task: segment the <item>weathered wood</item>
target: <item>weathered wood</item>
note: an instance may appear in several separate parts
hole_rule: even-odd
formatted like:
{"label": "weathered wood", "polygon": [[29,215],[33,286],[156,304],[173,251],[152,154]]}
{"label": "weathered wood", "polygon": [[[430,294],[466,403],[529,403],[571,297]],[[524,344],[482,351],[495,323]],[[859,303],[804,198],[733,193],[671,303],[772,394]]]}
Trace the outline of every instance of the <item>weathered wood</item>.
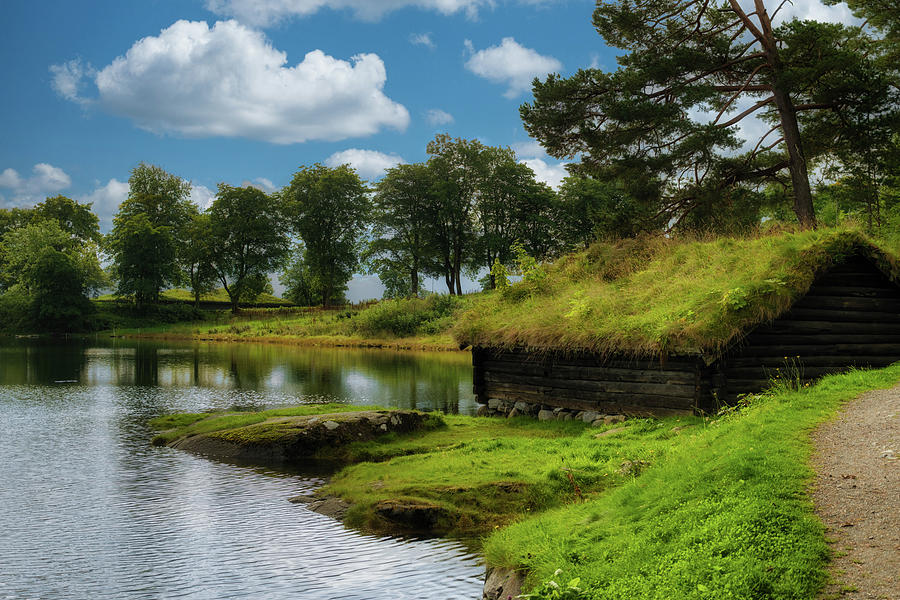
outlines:
{"label": "weathered wood", "polygon": [[870,342],[880,344],[900,342],[900,335],[856,334],[808,334],[804,335],[784,334],[766,334],[754,332],[741,342],[740,348],[761,346],[788,345],[797,345],[822,346],[841,343],[862,344]]}
{"label": "weathered wood", "polygon": [[695,371],[653,371],[637,369],[610,368],[600,367],[579,367],[567,365],[537,366],[525,366],[507,362],[492,361],[484,363],[483,370],[510,375],[542,376],[552,379],[579,379],[591,381],[643,382],[648,383],[683,385],[694,385],[696,378]]}
{"label": "weathered wood", "polygon": [[625,402],[635,405],[644,405],[648,407],[690,408],[694,405],[693,399],[649,394],[637,394],[583,391],[569,388],[559,388],[547,386],[532,386],[507,383],[505,384],[491,384],[487,390],[489,397],[496,398],[508,398],[513,397],[532,402],[558,406],[554,401],[564,398],[582,402],[608,402],[621,403]]}
{"label": "weathered wood", "polygon": [[598,355],[587,356],[583,355],[563,356],[558,357],[550,355],[539,356],[503,351],[484,356],[484,363],[501,362],[507,362],[538,365],[536,364],[546,365],[563,364],[571,366],[578,366],[673,371],[693,369],[699,363],[699,358],[672,356],[663,361],[658,358],[651,359],[636,357],[612,356],[604,358]]}
{"label": "weathered wood", "polygon": [[[530,376],[520,376],[515,379],[517,384],[524,384],[542,387],[543,386],[559,389],[568,389],[604,393],[641,394],[670,395],[676,397],[693,398],[696,391],[694,383],[687,385],[660,384],[640,382],[595,381],[576,379],[560,379]],[[485,374],[485,380],[488,386],[498,383],[502,383],[509,380],[503,373],[498,373],[488,370]]]}
{"label": "weathered wood", "polygon": [[884,298],[896,298],[900,297],[900,292],[896,288],[889,285],[879,286],[873,286],[869,284],[852,286],[844,285],[834,285],[829,282],[825,282],[825,284],[814,284],[810,289],[807,296],[818,297],[829,297],[833,296],[840,297]]}
{"label": "weathered wood", "polygon": [[900,313],[868,311],[849,311],[838,309],[812,308],[806,308],[794,306],[786,313],[780,319],[839,322],[867,322],[900,323]]}
{"label": "weathered wood", "polygon": [[900,334],[900,324],[890,323],[863,323],[859,322],[847,323],[842,323],[819,321],[793,321],[782,319],[777,319],[770,325],[761,325],[755,333],[816,334],[864,334],[868,333],[877,334]]}
{"label": "weathered wood", "polygon": [[[800,373],[800,378],[804,380],[817,378],[829,374],[837,373],[845,371],[854,366],[858,368],[887,366],[887,364],[857,365],[825,366],[804,366]],[[763,379],[767,381],[775,374],[774,369],[752,368],[737,368],[729,369],[726,371],[729,382],[733,379]]]}
{"label": "weathered wood", "polygon": [[866,356],[852,355],[811,355],[798,358],[789,356],[786,361],[784,356],[762,357],[730,357],[725,362],[725,370],[734,368],[763,366],[771,368],[784,367],[786,362],[790,365],[792,359],[806,366],[820,366],[824,367],[861,364],[889,364],[900,360],[900,356],[896,355],[888,356],[870,355]]}
{"label": "weathered wood", "polygon": [[857,286],[870,287],[877,287],[886,289],[890,289],[895,286],[889,280],[879,273],[867,273],[856,271],[857,272],[835,273],[828,273],[817,280],[813,287],[818,285],[827,286],[837,286],[852,287]]}
{"label": "weathered wood", "polygon": [[900,312],[900,299],[880,298],[861,298],[826,296],[805,296],[793,304],[793,308],[836,309],[850,311],[862,311],[895,313]]}
{"label": "weathered wood", "polygon": [[897,356],[900,361],[900,338],[893,343],[853,344],[845,344],[841,343],[833,344],[803,345],[783,345],[749,346],[741,348],[739,353],[741,357],[792,357],[812,355],[886,356]]}

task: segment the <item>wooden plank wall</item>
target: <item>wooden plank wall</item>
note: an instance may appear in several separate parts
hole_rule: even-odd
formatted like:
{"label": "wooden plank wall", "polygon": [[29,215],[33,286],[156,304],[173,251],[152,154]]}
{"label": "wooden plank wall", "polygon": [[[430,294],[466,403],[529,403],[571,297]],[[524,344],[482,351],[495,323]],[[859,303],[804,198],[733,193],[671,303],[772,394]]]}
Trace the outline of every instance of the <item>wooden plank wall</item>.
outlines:
{"label": "wooden plank wall", "polygon": [[524,351],[498,350],[486,348],[474,348],[473,356],[475,395],[483,404],[492,398],[513,402],[523,401],[534,404],[578,410],[589,410],[612,414],[690,414],[694,412],[699,385],[699,360],[692,358],[670,359],[663,364],[658,360],[622,358],[602,359],[596,355],[558,356],[542,356]]}
{"label": "wooden plank wall", "polygon": [[739,394],[756,392],[767,386],[771,377],[793,371],[806,381],[853,366],[864,367],[881,367],[900,360],[900,289],[864,257],[853,257],[843,264],[833,267],[816,281],[807,295],[796,302],[788,313],[752,331],[711,370],[712,388],[729,403]]}

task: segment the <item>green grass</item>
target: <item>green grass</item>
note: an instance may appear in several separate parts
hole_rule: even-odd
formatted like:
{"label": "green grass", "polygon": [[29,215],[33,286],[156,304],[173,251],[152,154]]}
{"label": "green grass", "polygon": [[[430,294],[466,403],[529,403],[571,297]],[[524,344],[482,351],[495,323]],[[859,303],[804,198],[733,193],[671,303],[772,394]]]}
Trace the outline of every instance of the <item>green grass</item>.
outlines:
{"label": "green grass", "polygon": [[[160,297],[162,301],[194,303],[194,296],[192,291],[185,289],[172,289],[161,292]],[[201,302],[208,303],[219,303],[230,305],[230,300],[224,288],[218,288],[211,292],[201,295]],[[262,293],[249,304],[274,304],[288,306],[292,306],[291,302],[267,293]],[[97,300],[101,302],[117,301],[120,298],[113,294],[108,294],[97,297]]]}
{"label": "green grass", "polygon": [[487,539],[484,548],[488,563],[528,570],[530,586],[552,578],[560,568],[559,583],[578,577],[586,599],[813,598],[825,583],[827,552],[822,525],[814,515],[807,489],[811,480],[809,431],[834,414],[840,404],[870,389],[891,387],[900,379],[900,364],[879,371],[855,371],[845,375],[828,377],[816,386],[797,391],[783,390],[760,399],[739,413],[715,420],[683,439],[665,460],[651,466],[639,477],[587,502],[567,505],[499,531]]}
{"label": "green grass", "polygon": [[236,317],[222,311],[201,311],[204,320],[172,323],[143,320],[130,326],[123,324],[118,327],[120,334],[228,341],[272,341],[339,346],[378,346],[429,349],[454,349],[458,347],[449,332],[458,314],[471,305],[472,298],[435,295],[422,299],[387,300],[358,308],[323,309],[313,308],[270,308],[246,310]]}
{"label": "green grass", "polygon": [[461,344],[501,347],[519,346],[557,351],[580,350],[650,354],[719,349],[748,327],[779,315],[808,290],[816,275],[844,257],[858,251],[872,257],[886,272],[900,276],[900,267],[894,256],[858,231],[823,229],[816,231],[759,236],[751,239],[720,238],[713,241],[688,241],[658,237],[597,243],[583,252],[567,255],[553,265],[542,266],[530,278],[503,291],[485,295],[461,316],[453,334]]}
{"label": "green grass", "polygon": [[159,417],[149,421],[150,427],[162,431],[151,440],[154,445],[163,445],[190,436],[240,428],[263,422],[271,418],[280,417],[305,416],[327,413],[333,413],[379,409],[371,405],[363,407],[336,403],[314,404],[252,412],[178,413]]}

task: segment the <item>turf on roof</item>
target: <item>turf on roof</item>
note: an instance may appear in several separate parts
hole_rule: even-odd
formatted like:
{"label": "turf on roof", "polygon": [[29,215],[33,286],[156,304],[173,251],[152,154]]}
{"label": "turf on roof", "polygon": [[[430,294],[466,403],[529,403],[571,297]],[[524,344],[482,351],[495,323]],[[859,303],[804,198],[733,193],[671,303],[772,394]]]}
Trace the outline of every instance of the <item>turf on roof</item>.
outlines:
{"label": "turf on roof", "polygon": [[736,336],[758,324],[778,316],[808,291],[815,277],[852,254],[866,255],[890,278],[900,281],[900,264],[895,255],[855,230],[824,230],[763,236],[750,239],[723,238],[710,242],[687,242],[658,237],[597,244],[542,268],[546,272],[500,292],[488,294],[463,315],[454,332],[460,344],[505,348],[522,347],[537,351],[583,351],[648,355],[714,352],[723,348]]}

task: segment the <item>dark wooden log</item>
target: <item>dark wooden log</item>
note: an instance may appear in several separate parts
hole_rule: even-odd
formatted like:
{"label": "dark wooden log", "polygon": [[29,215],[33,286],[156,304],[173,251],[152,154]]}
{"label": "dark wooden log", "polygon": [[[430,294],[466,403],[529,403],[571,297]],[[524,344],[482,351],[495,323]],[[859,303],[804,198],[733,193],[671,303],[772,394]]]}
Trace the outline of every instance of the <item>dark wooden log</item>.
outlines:
{"label": "dark wooden log", "polygon": [[[661,384],[641,382],[595,381],[576,379],[556,379],[532,376],[517,376],[514,381],[518,384],[522,384],[559,389],[568,389],[604,393],[667,395],[675,397],[693,398],[696,392],[696,388],[693,382],[688,385]],[[510,380],[505,374],[493,372],[489,370],[484,374],[487,385],[500,384]]]}
{"label": "dark wooden log", "polygon": [[881,286],[873,286],[870,281],[863,285],[852,286],[842,285],[836,285],[826,281],[827,282],[814,284],[809,291],[807,296],[818,297],[851,297],[874,298],[896,298],[900,297],[900,290],[888,284]]}
{"label": "dark wooden log", "polygon": [[839,322],[869,322],[892,323],[900,323],[900,313],[867,311],[850,311],[838,309],[806,308],[795,306],[782,316],[781,319]]}
{"label": "dark wooden log", "polygon": [[868,356],[848,355],[811,355],[798,358],[788,356],[787,362],[783,356],[757,357],[729,357],[725,363],[725,369],[729,370],[733,368],[752,367],[784,368],[786,361],[789,367],[792,358],[805,366],[816,367],[828,367],[861,364],[886,365],[900,360],[900,355],[881,356],[875,355]]}
{"label": "dark wooden log", "polygon": [[846,322],[842,323],[821,321],[793,321],[782,319],[777,319],[770,325],[762,325],[757,329],[756,333],[768,334],[773,333],[798,334],[878,334],[882,335],[889,334],[900,334],[900,324],[890,323],[874,323]]}
{"label": "dark wooden log", "polygon": [[784,345],[803,345],[822,346],[842,343],[855,344],[874,343],[881,344],[900,343],[900,335],[896,334],[881,335],[875,334],[809,334],[805,335],[787,334],[767,334],[754,332],[742,341],[739,346],[734,348],[736,352],[745,347]]}
{"label": "dark wooden log", "polygon": [[623,403],[650,408],[663,407],[681,409],[689,409],[693,407],[694,403],[693,399],[676,397],[665,395],[594,392],[565,388],[560,388],[545,386],[541,387],[506,383],[504,384],[490,384],[487,389],[489,397],[496,398],[516,398],[532,402],[557,406],[561,406],[558,402],[564,400],[580,403],[579,407],[583,409],[591,409],[583,402],[592,403],[601,402]]}
{"label": "dark wooden log", "polygon": [[770,345],[748,346],[740,349],[739,357],[793,357],[809,355],[882,356],[897,356],[900,360],[900,338],[893,343],[851,344],[838,343],[834,344],[800,345]]}
{"label": "dark wooden log", "polygon": [[[823,366],[804,366],[799,372],[801,380],[811,379],[820,377],[829,374],[837,373],[845,371],[852,367],[860,368],[888,366],[885,364],[872,364],[868,365],[863,364],[859,365]],[[733,379],[763,379],[767,380],[778,374],[774,369],[768,369],[743,367],[741,368],[733,368],[727,369],[726,373],[729,381]]]}
{"label": "dark wooden log", "polygon": [[847,272],[843,273],[828,273],[816,281],[813,287],[821,285],[824,286],[863,287],[874,287],[888,289],[895,288],[894,284],[880,273]]}
{"label": "dark wooden log", "polygon": [[793,304],[793,308],[836,309],[850,311],[884,312],[891,313],[900,313],[900,299],[886,298],[862,298],[827,296],[805,296]]}
{"label": "dark wooden log", "polygon": [[661,371],[600,367],[581,367],[566,365],[526,365],[496,361],[484,362],[483,370],[487,372],[503,373],[509,376],[525,375],[530,376],[541,376],[553,379],[578,379],[592,381],[624,381],[680,385],[694,385],[696,381],[696,371]]}

